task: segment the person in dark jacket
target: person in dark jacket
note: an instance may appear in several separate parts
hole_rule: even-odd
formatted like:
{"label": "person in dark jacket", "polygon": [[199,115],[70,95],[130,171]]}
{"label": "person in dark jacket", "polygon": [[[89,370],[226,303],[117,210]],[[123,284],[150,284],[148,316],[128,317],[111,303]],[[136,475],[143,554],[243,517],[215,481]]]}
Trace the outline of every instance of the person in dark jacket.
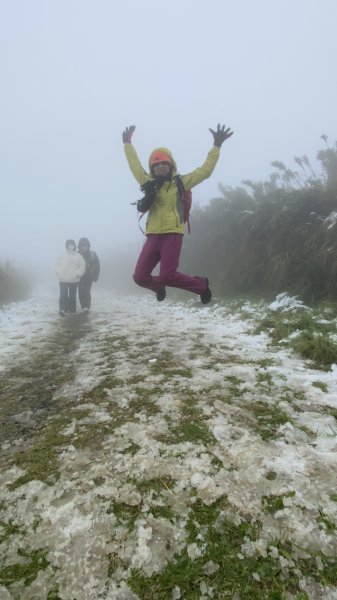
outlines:
{"label": "person in dark jacket", "polygon": [[85,272],[82,276],[78,285],[80,306],[81,305],[83,312],[89,312],[91,305],[91,291],[92,283],[97,281],[100,273],[100,262],[96,252],[90,250],[90,241],[86,238],[80,238],[78,245],[78,251],[84,259],[86,266]]}

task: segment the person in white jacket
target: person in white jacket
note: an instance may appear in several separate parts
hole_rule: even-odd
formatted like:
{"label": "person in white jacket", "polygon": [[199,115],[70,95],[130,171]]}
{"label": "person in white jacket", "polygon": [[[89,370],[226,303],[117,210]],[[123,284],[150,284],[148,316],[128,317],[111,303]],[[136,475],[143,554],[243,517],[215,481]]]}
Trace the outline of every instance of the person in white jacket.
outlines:
{"label": "person in white jacket", "polygon": [[86,266],[82,255],[76,252],[76,243],[70,239],[66,241],[66,253],[65,253],[57,259],[56,271],[59,281],[60,287],[59,310],[59,315],[64,316],[68,313],[72,314],[76,313],[76,295],[78,283],[85,272]]}

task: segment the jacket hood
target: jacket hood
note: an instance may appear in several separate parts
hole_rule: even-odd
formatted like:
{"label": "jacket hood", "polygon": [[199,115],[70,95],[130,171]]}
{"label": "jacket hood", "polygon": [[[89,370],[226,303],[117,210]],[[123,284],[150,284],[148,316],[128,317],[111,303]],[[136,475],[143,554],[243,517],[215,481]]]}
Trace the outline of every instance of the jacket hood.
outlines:
{"label": "jacket hood", "polygon": [[152,155],[157,152],[160,152],[165,154],[171,159],[172,163],[172,173],[174,176],[177,172],[177,166],[175,161],[171,152],[168,148],[164,147],[158,147],[153,150],[150,155],[149,160],[149,168],[151,173],[151,165],[150,160]]}
{"label": "jacket hood", "polygon": [[90,243],[88,239],[88,238],[83,237],[85,238],[81,238],[78,243],[78,249],[80,249],[84,246],[88,246],[90,249]]}

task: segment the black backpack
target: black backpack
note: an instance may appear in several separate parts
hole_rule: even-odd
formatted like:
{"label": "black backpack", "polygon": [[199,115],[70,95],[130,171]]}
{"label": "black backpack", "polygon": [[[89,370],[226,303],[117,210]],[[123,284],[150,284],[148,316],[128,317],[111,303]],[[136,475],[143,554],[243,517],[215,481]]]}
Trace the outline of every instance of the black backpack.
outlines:
{"label": "black backpack", "polygon": [[97,282],[99,276],[100,270],[100,263],[97,255],[94,251],[90,251],[90,259],[86,261],[85,259],[87,272],[89,273],[91,278],[93,282]]}

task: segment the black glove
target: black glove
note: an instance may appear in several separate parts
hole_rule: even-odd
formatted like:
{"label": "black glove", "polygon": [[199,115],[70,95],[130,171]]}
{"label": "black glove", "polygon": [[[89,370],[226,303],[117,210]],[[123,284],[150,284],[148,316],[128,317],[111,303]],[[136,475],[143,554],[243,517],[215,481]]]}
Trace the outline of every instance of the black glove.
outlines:
{"label": "black glove", "polygon": [[163,184],[165,179],[160,180],[156,179],[154,180],[148,180],[140,187],[141,191],[145,194],[144,197],[139,200],[135,203],[137,207],[137,211],[143,213],[147,212],[150,208],[155,200],[156,194]]}
{"label": "black glove", "polygon": [[221,128],[220,124],[217,125],[217,130],[215,131],[211,129],[209,129],[213,136],[214,140],[214,145],[220,148],[224,141],[226,140],[233,135],[234,132],[231,131],[230,128],[225,129],[225,125],[224,124]]}
{"label": "black glove", "polygon": [[134,132],[136,127],[133,125],[128,127],[123,131],[122,135],[122,139],[124,144],[129,143],[131,143],[132,136]]}

